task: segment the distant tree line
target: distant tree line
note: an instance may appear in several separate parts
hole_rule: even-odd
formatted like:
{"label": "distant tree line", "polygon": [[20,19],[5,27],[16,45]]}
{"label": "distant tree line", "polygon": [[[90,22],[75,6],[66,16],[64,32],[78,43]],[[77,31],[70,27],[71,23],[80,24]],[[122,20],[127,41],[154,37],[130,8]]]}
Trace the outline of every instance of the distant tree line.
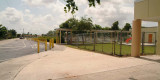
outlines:
{"label": "distant tree line", "polygon": [[74,18],[71,18],[67,20],[59,25],[60,28],[71,29],[73,30],[82,32],[86,30],[120,30],[129,31],[130,28],[131,30],[131,25],[128,23],[124,24],[126,25],[121,29],[119,27],[119,22],[117,21],[114,22],[111,27],[102,27],[102,26],[97,24],[93,24],[93,20],[92,22],[91,18],[81,17],[81,19],[79,20],[73,17]]}
{"label": "distant tree line", "polygon": [[17,34],[16,30],[12,29],[8,30],[6,27],[1,24],[0,25],[0,40],[3,39],[7,39],[16,38],[17,36]]}

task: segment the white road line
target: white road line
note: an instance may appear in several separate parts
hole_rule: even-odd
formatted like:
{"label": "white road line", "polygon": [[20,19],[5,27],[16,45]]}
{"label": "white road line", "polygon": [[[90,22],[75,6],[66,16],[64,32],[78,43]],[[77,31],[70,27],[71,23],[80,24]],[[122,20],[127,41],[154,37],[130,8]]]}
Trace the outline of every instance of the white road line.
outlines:
{"label": "white road line", "polygon": [[25,46],[20,46],[14,47],[15,46],[11,47],[0,47],[1,48],[20,48]]}
{"label": "white road line", "polygon": [[[17,50],[22,49],[26,47],[26,45],[23,39],[23,42],[22,42],[24,46],[20,46],[14,47],[15,46],[11,47],[3,47],[1,46],[0,48],[12,48],[12,50]],[[17,48],[19,49],[16,49]]]}
{"label": "white road line", "polygon": [[13,46],[4,46],[6,47],[0,46],[0,48],[23,48],[21,47],[25,48],[26,46],[26,45],[23,40],[23,45],[25,46],[15,46],[17,47]]}
{"label": "white road line", "polygon": [[11,59],[13,58],[8,59],[0,60],[2,62],[7,61]]}
{"label": "white road line", "polygon": [[26,43],[25,45],[24,40],[23,41],[24,47],[26,47]]}

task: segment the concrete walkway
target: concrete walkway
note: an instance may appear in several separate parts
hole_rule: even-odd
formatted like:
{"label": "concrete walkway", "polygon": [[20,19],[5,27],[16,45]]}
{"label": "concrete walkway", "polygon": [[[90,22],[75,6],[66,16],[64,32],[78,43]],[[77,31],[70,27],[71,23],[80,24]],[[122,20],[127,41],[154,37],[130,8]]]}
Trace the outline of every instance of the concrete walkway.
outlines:
{"label": "concrete walkway", "polygon": [[28,64],[24,67],[15,75],[14,80],[159,80],[160,78],[160,57],[158,56],[147,56],[139,58],[127,57],[122,58],[105,55],[97,53],[80,50],[58,45],[55,45],[55,48],[51,51],[40,53],[43,54],[50,54],[50,55],[34,60],[35,61],[29,64]]}

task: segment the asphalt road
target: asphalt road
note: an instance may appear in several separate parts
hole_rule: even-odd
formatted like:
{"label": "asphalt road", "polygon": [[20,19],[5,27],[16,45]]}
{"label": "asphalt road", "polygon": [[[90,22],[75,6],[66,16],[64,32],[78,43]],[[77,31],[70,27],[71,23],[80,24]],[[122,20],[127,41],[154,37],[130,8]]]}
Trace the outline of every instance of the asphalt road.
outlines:
{"label": "asphalt road", "polygon": [[[17,39],[13,41],[5,44],[0,45],[0,63],[6,61],[6,60],[10,60],[10,59],[19,57],[31,54],[38,54],[37,51],[37,42],[32,41],[24,39]],[[45,46],[44,43],[40,43],[40,52],[43,52],[45,50]]]}

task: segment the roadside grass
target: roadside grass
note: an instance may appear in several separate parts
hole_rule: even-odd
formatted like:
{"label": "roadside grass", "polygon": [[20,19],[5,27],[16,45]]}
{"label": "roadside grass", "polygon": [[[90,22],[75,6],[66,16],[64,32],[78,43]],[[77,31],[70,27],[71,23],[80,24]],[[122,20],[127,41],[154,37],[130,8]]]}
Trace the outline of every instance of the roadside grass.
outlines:
{"label": "roadside grass", "polygon": [[[95,52],[98,52],[106,54],[112,54],[112,47],[114,52],[114,45],[110,43],[107,44],[95,44]],[[121,51],[121,55],[126,56],[130,56],[131,54],[131,46],[126,45],[122,45],[121,49],[122,47]],[[144,46],[144,55],[151,55],[156,53],[153,51],[155,51],[155,47],[153,46]],[[84,45],[79,45],[79,49],[89,50],[90,51],[94,51],[94,44],[86,44]],[[120,55],[120,45],[119,44],[115,44],[115,53],[116,55]],[[78,48],[78,46],[76,45],[66,45],[69,47],[74,48]],[[142,50],[141,48],[141,52],[142,54]]]}

